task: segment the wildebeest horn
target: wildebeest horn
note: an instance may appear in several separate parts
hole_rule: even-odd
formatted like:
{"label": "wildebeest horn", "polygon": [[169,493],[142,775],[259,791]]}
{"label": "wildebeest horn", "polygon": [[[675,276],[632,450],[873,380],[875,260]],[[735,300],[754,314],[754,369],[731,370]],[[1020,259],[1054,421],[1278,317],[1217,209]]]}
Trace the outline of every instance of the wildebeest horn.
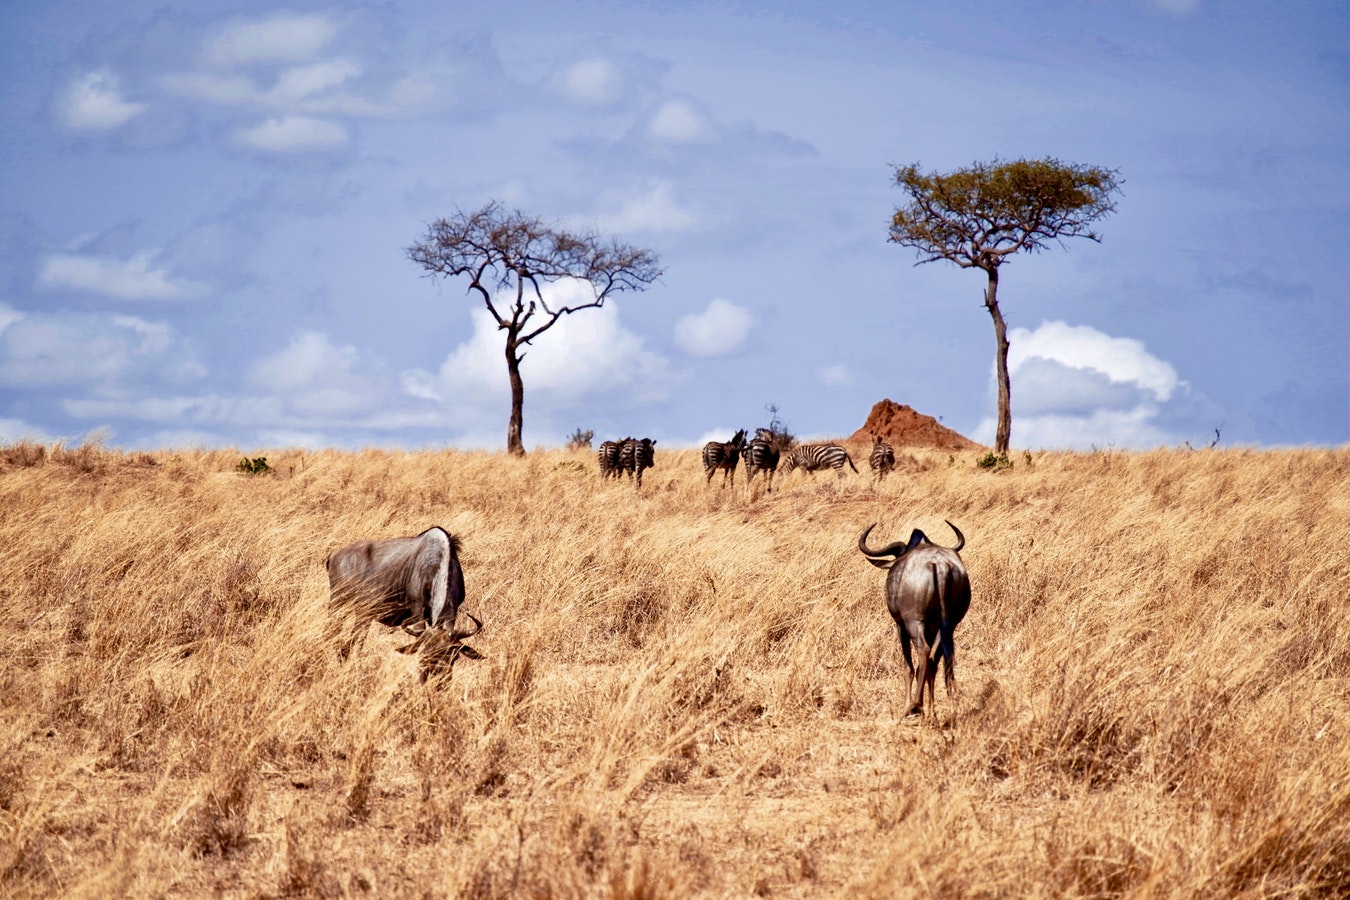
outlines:
{"label": "wildebeest horn", "polygon": [[466,610],[465,614],[474,624],[473,630],[464,631],[456,630],[450,635],[449,640],[453,642],[462,640],[478,633],[482,627],[482,622]]}
{"label": "wildebeest horn", "polygon": [[903,555],[908,549],[906,542],[896,542],[884,548],[875,550],[867,548],[866,539],[877,523],[873,523],[862,532],[858,540],[858,548],[862,554],[869,558],[869,562],[881,568],[887,568],[894,564],[894,560],[878,560],[869,557],[880,557],[893,556],[897,558]]}
{"label": "wildebeest horn", "polygon": [[[435,634],[446,634],[442,629],[428,627],[422,630],[413,642],[397,649],[399,653],[409,654],[417,652],[425,642]],[[456,630],[448,635],[445,642],[456,643],[477,633],[481,630],[482,622],[466,610],[465,614],[474,624],[472,630]]]}
{"label": "wildebeest horn", "polygon": [[951,548],[954,552],[959,552],[965,545],[965,539],[961,531],[952,523],[948,520],[944,520],[955,533],[958,538],[958,543],[955,547]]}

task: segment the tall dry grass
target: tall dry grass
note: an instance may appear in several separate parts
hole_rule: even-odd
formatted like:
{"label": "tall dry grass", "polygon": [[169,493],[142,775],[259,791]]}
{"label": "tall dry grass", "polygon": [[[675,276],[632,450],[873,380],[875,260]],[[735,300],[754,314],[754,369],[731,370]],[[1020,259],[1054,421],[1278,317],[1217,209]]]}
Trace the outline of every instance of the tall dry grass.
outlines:
{"label": "tall dry grass", "polygon": [[[587,453],[268,453],[273,475],[241,475],[236,452],[121,454],[96,447],[47,449],[26,444],[0,450],[0,892],[12,896],[724,897],[729,896],[1340,896],[1350,884],[1350,450],[1045,454],[999,473],[976,469],[973,457],[917,452],[887,481],[792,474],[770,495],[705,487],[696,451],[661,453],[642,490],[599,479]],[[463,536],[470,608],[486,622],[474,645],[487,656],[422,687],[398,637],[380,630],[344,665],[324,642],[326,552],[352,539],[415,533],[434,523]],[[937,725],[904,724],[904,673],[878,573],[855,550],[858,532],[878,520],[877,540],[903,539],[914,526],[949,544],[948,518],[965,531],[974,605],[957,634],[958,703],[937,692]]]}

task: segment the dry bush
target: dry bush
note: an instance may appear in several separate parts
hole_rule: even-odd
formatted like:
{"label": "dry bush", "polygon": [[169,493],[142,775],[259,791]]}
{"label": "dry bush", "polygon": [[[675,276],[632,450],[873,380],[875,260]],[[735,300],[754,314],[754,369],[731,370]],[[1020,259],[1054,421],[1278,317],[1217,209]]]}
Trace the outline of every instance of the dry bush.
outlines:
{"label": "dry bush", "polygon": [[[272,478],[240,474],[238,450],[124,455],[95,443],[71,450],[19,444],[0,454],[0,894],[547,897],[1337,895],[1350,880],[1350,557],[1341,550],[1350,523],[1349,450],[1046,453],[995,472],[978,469],[975,456],[919,450],[885,482],[789,475],[770,493],[706,488],[697,450],[662,450],[643,484],[600,480],[590,453],[562,450],[531,454],[268,451]],[[484,656],[420,683],[417,660],[392,652],[407,639],[372,625],[364,645],[343,663],[330,643],[324,556],[354,538],[418,533],[433,523],[463,537],[469,608],[486,623],[472,644]],[[904,539],[915,526],[948,544],[947,518],[965,531],[974,605],[956,635],[958,701],[939,691],[936,723],[906,725],[903,669],[879,574],[856,553],[857,533],[874,521],[878,539]]]}

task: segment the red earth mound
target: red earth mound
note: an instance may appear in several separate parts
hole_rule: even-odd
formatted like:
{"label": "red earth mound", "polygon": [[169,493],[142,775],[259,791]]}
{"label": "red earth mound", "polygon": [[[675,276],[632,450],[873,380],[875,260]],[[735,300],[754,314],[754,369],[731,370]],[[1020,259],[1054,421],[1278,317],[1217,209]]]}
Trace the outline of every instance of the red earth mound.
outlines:
{"label": "red earth mound", "polygon": [[980,445],[966,438],[957,432],[942,425],[932,417],[919,413],[907,405],[898,404],[889,399],[884,399],[873,406],[863,427],[849,437],[848,441],[871,445],[873,432],[895,447],[917,447],[959,451],[981,449]]}

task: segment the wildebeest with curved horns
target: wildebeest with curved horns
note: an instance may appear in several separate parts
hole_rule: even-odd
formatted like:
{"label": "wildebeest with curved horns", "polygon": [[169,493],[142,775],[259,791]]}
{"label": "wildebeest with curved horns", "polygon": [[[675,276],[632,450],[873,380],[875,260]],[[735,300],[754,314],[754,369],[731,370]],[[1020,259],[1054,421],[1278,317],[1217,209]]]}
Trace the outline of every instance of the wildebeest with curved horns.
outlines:
{"label": "wildebeest with curved horns", "polygon": [[[355,644],[363,638],[370,620],[388,627],[400,627],[417,640],[399,649],[404,653],[415,653],[431,640],[427,658],[443,669],[461,655],[479,659],[480,654],[462,641],[481,630],[482,622],[466,612],[473,626],[462,630],[454,628],[466,592],[459,557],[461,539],[434,525],[417,536],[357,541],[333,551],[326,560],[334,612],[341,617],[343,631],[339,653],[345,658]],[[429,668],[422,666],[423,681]]]}
{"label": "wildebeest with curved horns", "polygon": [[[964,536],[956,526],[948,521],[958,540],[956,547],[946,548],[933,544],[921,530],[914,529],[908,542],[897,542],[880,549],[870,549],[865,541],[876,524],[868,526],[858,538],[858,548],[872,565],[890,569],[886,583],[887,607],[895,622],[909,676],[907,684],[907,716],[923,716],[925,687],[931,705],[935,706],[934,694],[937,658],[944,661],[944,678],[950,699],[955,702],[956,688],[954,672],[954,630],[967,613],[971,598],[970,580],[958,552],[965,546]],[[918,654],[917,672],[911,649],[912,643]],[[917,700],[914,693],[916,679],[919,683]]]}

